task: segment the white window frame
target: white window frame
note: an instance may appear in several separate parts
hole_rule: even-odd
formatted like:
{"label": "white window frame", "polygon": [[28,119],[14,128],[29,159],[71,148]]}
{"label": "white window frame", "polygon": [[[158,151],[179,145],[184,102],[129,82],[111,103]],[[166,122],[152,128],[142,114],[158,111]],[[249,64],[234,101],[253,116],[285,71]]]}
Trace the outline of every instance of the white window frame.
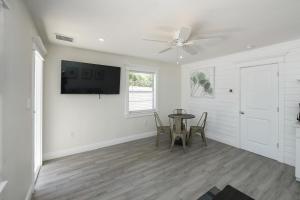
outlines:
{"label": "white window frame", "polygon": [[[126,75],[125,80],[126,78],[125,97],[125,117],[129,118],[134,117],[140,117],[152,115],[154,114],[152,113],[158,110],[158,106],[157,99],[158,99],[157,90],[158,81],[159,69],[158,67],[154,67],[135,65],[130,65],[126,66]],[[153,103],[154,109],[145,110],[135,111],[129,111],[129,72],[133,72],[146,73],[152,73],[154,74],[154,78],[153,89],[154,89],[153,94]]]}

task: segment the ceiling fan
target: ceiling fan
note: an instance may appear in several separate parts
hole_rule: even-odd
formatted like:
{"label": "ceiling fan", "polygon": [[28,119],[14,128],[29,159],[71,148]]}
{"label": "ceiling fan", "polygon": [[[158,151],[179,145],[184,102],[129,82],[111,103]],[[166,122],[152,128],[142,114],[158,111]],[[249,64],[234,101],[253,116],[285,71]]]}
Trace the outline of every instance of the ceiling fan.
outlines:
{"label": "ceiling fan", "polygon": [[144,38],[142,39],[146,41],[161,43],[165,43],[169,46],[158,53],[161,54],[176,48],[180,48],[184,50],[186,52],[191,55],[195,55],[200,51],[198,42],[202,40],[215,39],[217,39],[221,37],[219,36],[203,36],[199,35],[194,37],[191,37],[192,29],[189,27],[182,27],[174,33],[173,39],[169,41],[156,39]]}

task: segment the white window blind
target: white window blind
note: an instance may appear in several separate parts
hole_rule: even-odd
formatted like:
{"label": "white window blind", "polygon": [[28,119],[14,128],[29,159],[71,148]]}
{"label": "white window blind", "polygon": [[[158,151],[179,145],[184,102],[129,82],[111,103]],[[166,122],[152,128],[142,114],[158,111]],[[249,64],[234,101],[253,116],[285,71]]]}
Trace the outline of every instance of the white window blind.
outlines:
{"label": "white window blind", "polygon": [[155,98],[156,94],[155,87],[155,81],[156,77],[155,73],[149,72],[133,71],[129,71],[128,76],[128,108],[128,112],[151,111],[155,110],[155,102],[156,102]]}

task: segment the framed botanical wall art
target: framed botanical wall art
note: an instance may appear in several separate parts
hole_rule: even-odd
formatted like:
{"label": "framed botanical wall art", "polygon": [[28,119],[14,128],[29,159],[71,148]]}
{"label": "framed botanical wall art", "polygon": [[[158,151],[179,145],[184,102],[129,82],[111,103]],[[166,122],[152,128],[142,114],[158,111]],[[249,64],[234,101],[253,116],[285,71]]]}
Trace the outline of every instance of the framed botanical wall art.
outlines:
{"label": "framed botanical wall art", "polygon": [[190,91],[191,97],[214,97],[215,87],[215,68],[213,67],[209,67],[205,68],[200,68],[191,72],[190,77]]}

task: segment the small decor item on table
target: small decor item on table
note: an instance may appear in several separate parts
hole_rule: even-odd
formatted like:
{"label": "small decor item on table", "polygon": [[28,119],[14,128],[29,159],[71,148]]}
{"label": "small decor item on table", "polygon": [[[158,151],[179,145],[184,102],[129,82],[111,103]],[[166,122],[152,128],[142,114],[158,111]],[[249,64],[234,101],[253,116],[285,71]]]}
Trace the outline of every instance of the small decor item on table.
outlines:
{"label": "small decor item on table", "polygon": [[300,102],[299,104],[299,112],[297,116],[297,120],[300,122]]}
{"label": "small decor item on table", "polygon": [[176,109],[177,113],[178,114],[182,114],[182,109]]}
{"label": "small decor item on table", "polygon": [[187,112],[183,109],[175,109],[174,111],[173,109],[173,114],[184,114]]}
{"label": "small decor item on table", "polygon": [[201,68],[194,71],[190,74],[190,91],[191,97],[214,97],[215,76],[215,69],[214,67],[211,67],[207,68]]}

